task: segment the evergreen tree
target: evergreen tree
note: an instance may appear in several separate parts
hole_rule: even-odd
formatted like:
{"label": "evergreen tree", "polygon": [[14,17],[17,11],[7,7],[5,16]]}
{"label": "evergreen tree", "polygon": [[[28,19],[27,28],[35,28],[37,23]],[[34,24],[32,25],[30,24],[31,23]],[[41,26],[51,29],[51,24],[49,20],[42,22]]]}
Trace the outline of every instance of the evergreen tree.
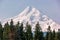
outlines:
{"label": "evergreen tree", "polygon": [[51,37],[52,35],[52,40],[55,40],[55,33],[56,35],[55,30],[53,30],[52,34]]}
{"label": "evergreen tree", "polygon": [[10,27],[10,31],[11,29],[10,34],[10,40],[14,40],[15,38],[15,26],[12,19],[11,18]]}
{"label": "evergreen tree", "polygon": [[9,36],[10,28],[8,22],[4,25],[3,37],[3,40],[9,40]]}
{"label": "evergreen tree", "polygon": [[31,25],[27,24],[29,23],[27,21],[26,28],[26,36],[25,34],[26,38],[24,39],[29,40],[33,40],[33,36],[32,32]]}
{"label": "evergreen tree", "polygon": [[54,40],[59,40],[58,37],[57,33],[55,33],[55,37]]}
{"label": "evergreen tree", "polygon": [[20,26],[19,20],[15,26],[15,37],[17,34],[16,33],[18,30]]}
{"label": "evergreen tree", "polygon": [[18,29],[20,25],[19,20],[15,26],[15,31],[17,32]]}
{"label": "evergreen tree", "polygon": [[34,40],[43,40],[43,33],[41,28],[39,24],[39,22],[38,22],[35,27],[35,31]]}
{"label": "evergreen tree", "polygon": [[0,23],[0,40],[3,40],[3,30],[1,22]]}
{"label": "evergreen tree", "polygon": [[10,26],[11,32],[14,32],[15,27],[12,19],[11,18]]}
{"label": "evergreen tree", "polygon": [[57,34],[58,36],[58,40],[60,40],[60,32],[59,30]]}
{"label": "evergreen tree", "polygon": [[48,26],[46,37],[46,39],[44,40],[52,40],[51,37],[52,39],[52,34],[50,26]]}
{"label": "evergreen tree", "polygon": [[16,33],[17,35],[16,34],[16,39],[14,40],[25,40],[24,35],[23,27],[23,23],[22,22]]}

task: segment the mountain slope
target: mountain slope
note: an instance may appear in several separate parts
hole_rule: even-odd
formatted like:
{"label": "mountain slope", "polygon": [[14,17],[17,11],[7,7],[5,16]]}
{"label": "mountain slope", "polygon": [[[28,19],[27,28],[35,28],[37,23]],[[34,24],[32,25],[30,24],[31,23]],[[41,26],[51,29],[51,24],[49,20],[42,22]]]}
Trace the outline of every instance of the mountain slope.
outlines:
{"label": "mountain slope", "polygon": [[6,22],[10,22],[12,18],[14,22],[15,25],[19,20],[20,24],[22,21],[25,25],[27,21],[28,22],[29,22],[30,25],[32,25],[32,30],[34,30],[35,26],[36,23],[39,22],[42,29],[43,32],[44,30],[44,32],[48,30],[46,30],[50,24],[51,28],[51,30],[54,30],[54,28],[57,32],[59,28],[60,30],[60,25],[55,22],[51,19],[45,15],[42,15],[42,17],[40,11],[35,8],[31,7],[33,8],[28,7],[23,10],[25,11],[23,11],[18,15],[14,17],[4,20],[2,24],[3,26]]}

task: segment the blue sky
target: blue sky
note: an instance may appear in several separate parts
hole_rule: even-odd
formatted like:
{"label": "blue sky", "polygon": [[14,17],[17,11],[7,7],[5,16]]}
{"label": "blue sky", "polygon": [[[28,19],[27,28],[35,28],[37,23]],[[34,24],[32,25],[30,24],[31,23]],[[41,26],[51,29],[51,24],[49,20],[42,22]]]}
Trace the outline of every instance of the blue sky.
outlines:
{"label": "blue sky", "polygon": [[59,0],[0,0],[0,19],[3,19],[12,17],[18,15],[22,10],[23,12],[24,8],[26,8],[28,6],[32,6],[36,8],[40,11],[43,13],[41,14],[45,14],[51,18],[55,21],[59,23],[60,23],[60,6],[59,2],[60,2]]}

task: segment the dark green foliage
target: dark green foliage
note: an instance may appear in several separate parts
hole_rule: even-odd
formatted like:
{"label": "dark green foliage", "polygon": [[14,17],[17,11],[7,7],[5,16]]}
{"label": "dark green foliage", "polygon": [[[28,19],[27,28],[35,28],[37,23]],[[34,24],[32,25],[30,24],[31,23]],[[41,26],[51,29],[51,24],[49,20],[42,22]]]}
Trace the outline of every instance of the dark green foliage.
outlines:
{"label": "dark green foliage", "polygon": [[0,40],[3,40],[3,29],[0,21]]}
{"label": "dark green foliage", "polygon": [[[0,40],[60,40],[60,32],[55,32],[55,31],[54,29],[52,33],[50,26],[48,26],[46,34],[46,36],[43,35],[44,31],[43,33],[40,25],[38,21],[37,24],[36,24],[34,33],[32,33],[32,27],[27,21],[26,27],[23,26],[23,23],[20,24],[18,21],[16,25],[14,25],[12,18],[10,24],[8,24],[8,21],[4,26],[4,28],[2,28],[1,22],[0,25]],[[33,34],[34,34],[34,35],[33,36]]]}
{"label": "dark green foliage", "polygon": [[33,33],[32,35],[31,24],[30,26],[27,22],[26,26],[26,30],[25,34],[26,32],[25,36],[26,38],[24,39],[29,40],[33,40]]}
{"label": "dark green foliage", "polygon": [[19,20],[18,22],[15,26],[15,32],[17,32],[17,31],[20,26]]}
{"label": "dark green foliage", "polygon": [[56,32],[54,40],[59,40],[57,33]]}
{"label": "dark green foliage", "polygon": [[57,34],[58,36],[58,40],[60,40],[60,30]]}
{"label": "dark green foliage", "polygon": [[43,33],[41,28],[39,24],[39,22],[38,22],[35,27],[35,31],[34,40],[43,40]]}
{"label": "dark green foliage", "polygon": [[20,26],[20,25],[19,21],[15,26],[15,40],[19,40],[18,39],[19,34],[18,36],[18,30]]}
{"label": "dark green foliage", "polygon": [[55,30],[53,30],[52,34],[51,37],[52,35],[52,40],[55,40],[55,33],[56,35]]}
{"label": "dark green foliage", "polygon": [[23,23],[21,23],[21,24],[17,31],[16,35],[16,39],[14,40],[25,40],[24,36],[23,27]]}
{"label": "dark green foliage", "polygon": [[15,26],[12,19],[11,18],[10,27],[10,31],[9,36],[10,40],[14,40],[15,38]]}
{"label": "dark green foliage", "polygon": [[14,32],[15,31],[15,27],[12,19],[11,18],[10,27],[11,32]]}
{"label": "dark green foliage", "polygon": [[9,39],[9,35],[10,29],[8,22],[4,25],[3,37],[3,40],[8,40]]}
{"label": "dark green foliage", "polygon": [[50,26],[48,26],[47,31],[47,32],[45,40],[52,40],[52,34]]}

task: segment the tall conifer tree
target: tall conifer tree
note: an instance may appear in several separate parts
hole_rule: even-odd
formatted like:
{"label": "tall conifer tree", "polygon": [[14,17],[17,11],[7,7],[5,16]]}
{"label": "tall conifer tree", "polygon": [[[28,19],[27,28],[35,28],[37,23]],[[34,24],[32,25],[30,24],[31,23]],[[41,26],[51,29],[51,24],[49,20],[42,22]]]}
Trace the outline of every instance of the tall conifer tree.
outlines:
{"label": "tall conifer tree", "polygon": [[10,28],[8,22],[4,25],[3,37],[3,40],[9,40],[9,38]]}
{"label": "tall conifer tree", "polygon": [[29,25],[27,21],[26,28],[26,33],[25,37],[26,35],[26,40],[33,40],[33,38],[32,29],[30,23]]}
{"label": "tall conifer tree", "polygon": [[39,24],[39,23],[38,21],[35,27],[35,31],[34,40],[43,40],[43,33],[41,28]]}
{"label": "tall conifer tree", "polygon": [[23,23],[21,23],[21,24],[17,31],[17,39],[15,40],[25,40],[24,35],[23,27]]}
{"label": "tall conifer tree", "polygon": [[10,27],[10,31],[11,29],[10,34],[10,40],[14,40],[15,38],[15,26],[12,19],[11,18]]}
{"label": "tall conifer tree", "polygon": [[44,40],[53,40],[51,39],[52,37],[51,27],[49,25],[47,29],[46,39]]}
{"label": "tall conifer tree", "polygon": [[0,40],[3,40],[3,30],[1,22],[0,23]]}
{"label": "tall conifer tree", "polygon": [[59,30],[57,34],[58,36],[58,40],[60,40],[60,32]]}

